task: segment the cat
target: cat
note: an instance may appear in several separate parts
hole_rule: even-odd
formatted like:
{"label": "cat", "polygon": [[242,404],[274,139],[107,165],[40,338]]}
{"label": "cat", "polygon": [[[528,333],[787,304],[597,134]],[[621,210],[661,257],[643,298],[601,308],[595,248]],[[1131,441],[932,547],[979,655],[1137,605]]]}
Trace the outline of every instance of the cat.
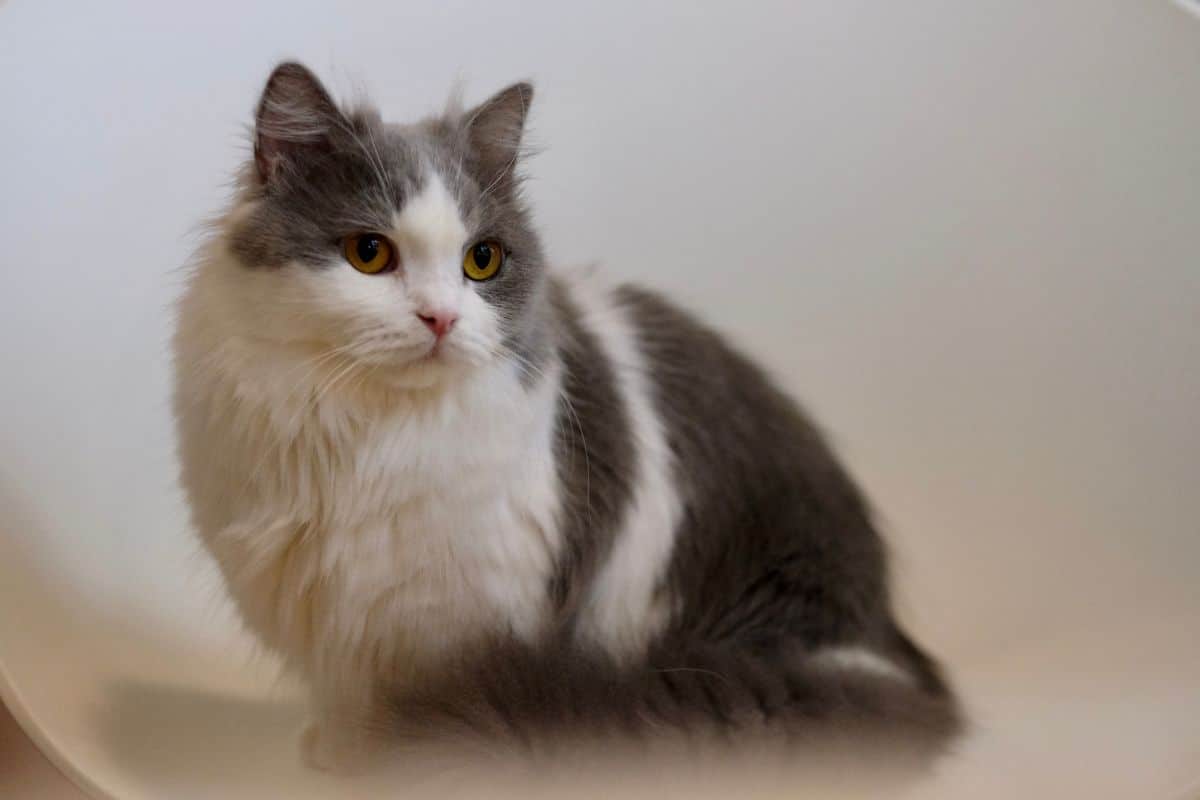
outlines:
{"label": "cat", "polygon": [[885,549],[860,492],[797,405],[713,330],[653,291],[549,270],[522,189],[523,135],[533,87],[518,82],[470,110],[454,102],[444,113],[409,125],[386,124],[372,107],[341,108],[307,67],[283,62],[270,75],[256,109],[253,156],[239,174],[235,198],[198,254],[177,311],[174,400],[181,468],[193,526],[212,554],[245,625],[311,686],[312,720],[302,739],[305,758],[316,767],[347,770],[389,738],[475,736],[525,743],[605,736],[691,735],[819,740],[823,730],[883,732],[929,753],[941,752],[962,726],[959,706],[937,663],[909,638],[892,616]]}

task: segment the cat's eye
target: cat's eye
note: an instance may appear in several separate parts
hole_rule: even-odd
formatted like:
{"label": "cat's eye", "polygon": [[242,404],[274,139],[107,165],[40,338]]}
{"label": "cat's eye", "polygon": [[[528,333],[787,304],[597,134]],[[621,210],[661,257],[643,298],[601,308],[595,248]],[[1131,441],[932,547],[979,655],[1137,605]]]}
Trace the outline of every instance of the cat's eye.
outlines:
{"label": "cat's eye", "polygon": [[370,233],[363,233],[345,237],[342,243],[344,257],[358,271],[368,274],[378,274],[394,267],[394,249],[389,240],[380,234]]}
{"label": "cat's eye", "polygon": [[493,241],[481,241],[468,248],[465,254],[463,264],[464,274],[473,281],[485,281],[495,276],[504,262],[505,255],[502,246]]}

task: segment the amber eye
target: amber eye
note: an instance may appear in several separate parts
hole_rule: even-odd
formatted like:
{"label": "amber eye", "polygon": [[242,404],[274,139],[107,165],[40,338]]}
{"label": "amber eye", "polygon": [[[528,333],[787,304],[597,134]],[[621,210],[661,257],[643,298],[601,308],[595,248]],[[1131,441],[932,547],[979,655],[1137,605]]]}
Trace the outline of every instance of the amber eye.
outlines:
{"label": "amber eye", "polygon": [[473,281],[485,281],[495,276],[504,262],[504,253],[502,248],[498,243],[490,241],[484,241],[472,245],[466,252],[463,263],[464,274]]}
{"label": "amber eye", "polygon": [[376,274],[394,267],[393,248],[390,242],[381,235],[373,233],[364,233],[345,237],[342,242],[344,258],[358,271],[368,274]]}

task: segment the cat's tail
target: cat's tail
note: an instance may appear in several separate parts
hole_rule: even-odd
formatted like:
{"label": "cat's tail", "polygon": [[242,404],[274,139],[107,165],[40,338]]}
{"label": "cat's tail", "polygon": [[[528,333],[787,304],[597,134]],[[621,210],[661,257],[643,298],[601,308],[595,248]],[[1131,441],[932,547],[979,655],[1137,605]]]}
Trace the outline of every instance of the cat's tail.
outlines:
{"label": "cat's tail", "polygon": [[857,648],[832,648],[801,655],[762,654],[749,649],[701,643],[660,649],[636,667],[621,666],[605,656],[581,654],[576,647],[502,642],[445,670],[433,684],[395,695],[389,732],[407,743],[455,742],[482,753],[546,755],[557,758],[565,751],[599,743],[642,750],[653,745],[690,748],[708,743],[757,748],[781,746],[789,752],[845,747],[861,756],[864,747],[924,762],[943,752],[963,726],[958,706],[933,662],[897,633],[895,658],[881,658]]}

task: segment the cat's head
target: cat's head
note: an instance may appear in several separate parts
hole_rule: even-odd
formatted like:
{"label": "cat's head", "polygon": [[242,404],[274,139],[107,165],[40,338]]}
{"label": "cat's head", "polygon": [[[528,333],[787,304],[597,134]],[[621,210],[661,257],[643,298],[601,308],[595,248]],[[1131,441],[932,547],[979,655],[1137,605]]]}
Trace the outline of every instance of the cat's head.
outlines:
{"label": "cat's head", "polygon": [[255,338],[270,344],[293,345],[367,368],[375,376],[402,386],[427,386],[500,358],[519,358],[535,336],[545,280],[542,250],[520,197],[517,169],[531,85],[517,83],[470,110],[452,109],[441,116],[410,125],[387,124],[372,109],[339,109],[313,73],[297,63],[284,63],[271,74],[259,103],[255,126],[253,166],[246,171],[241,202],[226,222],[228,249],[240,267],[234,279]]}

